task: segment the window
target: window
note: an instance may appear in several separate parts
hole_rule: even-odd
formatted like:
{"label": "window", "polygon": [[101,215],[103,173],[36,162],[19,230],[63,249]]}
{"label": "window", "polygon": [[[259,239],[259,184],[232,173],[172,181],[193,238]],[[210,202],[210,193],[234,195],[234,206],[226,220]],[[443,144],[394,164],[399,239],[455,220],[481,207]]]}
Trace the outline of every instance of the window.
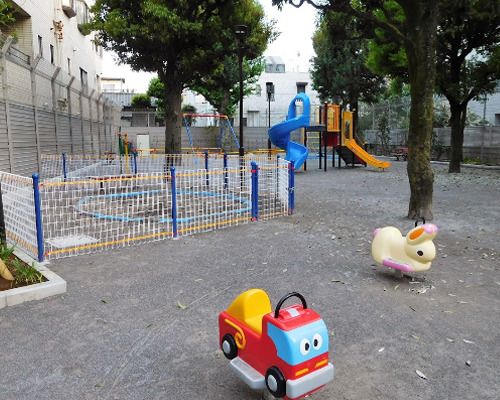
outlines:
{"label": "window", "polygon": [[275,72],[280,73],[284,73],[285,71],[285,64],[277,64],[275,68]]}
{"label": "window", "polygon": [[41,56],[43,59],[43,43],[42,38],[39,34],[38,37],[38,46],[40,58]]}
{"label": "window", "polygon": [[82,88],[87,88],[88,86],[88,76],[87,71],[83,70],[85,69],[80,68],[80,79],[82,86]]}
{"label": "window", "polygon": [[267,63],[265,66],[265,72],[270,73],[285,73],[285,64],[277,64]]}
{"label": "window", "polygon": [[67,58],[67,71],[70,76],[71,74],[71,59],[69,58]]}
{"label": "window", "polygon": [[259,127],[259,111],[248,111],[247,114],[247,124],[244,126],[251,127]]}
{"label": "window", "polygon": [[55,62],[54,51],[54,47],[51,43],[50,46],[50,60],[51,64],[53,64],[54,66]]}
{"label": "window", "polygon": [[256,84],[255,91],[255,95],[260,96],[261,96],[262,90],[262,88],[260,84]]}
{"label": "window", "polygon": [[305,93],[307,84],[307,82],[297,82],[296,85],[297,89],[297,93]]}

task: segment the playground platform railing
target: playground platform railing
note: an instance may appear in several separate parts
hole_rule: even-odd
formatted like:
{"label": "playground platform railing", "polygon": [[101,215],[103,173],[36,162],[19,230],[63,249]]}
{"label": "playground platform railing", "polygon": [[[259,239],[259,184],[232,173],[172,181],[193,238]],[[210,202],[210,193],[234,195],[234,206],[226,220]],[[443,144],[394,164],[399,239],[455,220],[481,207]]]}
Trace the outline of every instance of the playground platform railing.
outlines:
{"label": "playground platform railing", "polygon": [[44,156],[44,178],[40,183],[35,175],[31,179],[4,173],[0,173],[8,241],[40,261],[91,253],[98,251],[189,235],[286,215],[294,211],[294,167],[279,155],[261,154],[250,154],[244,157],[204,153],[193,155],[115,157]]}

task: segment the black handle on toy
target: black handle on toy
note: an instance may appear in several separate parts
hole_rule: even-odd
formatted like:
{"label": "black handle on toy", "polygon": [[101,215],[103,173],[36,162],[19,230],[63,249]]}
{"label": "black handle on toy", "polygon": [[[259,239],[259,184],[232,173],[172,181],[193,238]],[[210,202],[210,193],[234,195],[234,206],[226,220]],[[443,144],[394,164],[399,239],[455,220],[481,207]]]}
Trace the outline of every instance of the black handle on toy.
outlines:
{"label": "black handle on toy", "polygon": [[307,304],[305,299],[300,293],[296,292],[291,292],[281,298],[278,303],[275,310],[274,318],[278,318],[281,307],[286,300],[292,297],[297,297],[301,300],[303,308],[307,310]]}
{"label": "black handle on toy", "polygon": [[415,220],[415,227],[419,226],[418,225],[418,221],[421,220],[422,220],[423,224],[427,223],[426,222],[424,217],[422,217]]}

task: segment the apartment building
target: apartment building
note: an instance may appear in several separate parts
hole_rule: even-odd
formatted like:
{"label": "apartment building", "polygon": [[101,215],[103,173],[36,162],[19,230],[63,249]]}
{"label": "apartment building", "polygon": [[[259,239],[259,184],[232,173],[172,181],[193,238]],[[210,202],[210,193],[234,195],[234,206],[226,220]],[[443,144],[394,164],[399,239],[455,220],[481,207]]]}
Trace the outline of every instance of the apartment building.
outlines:
{"label": "apartment building", "polygon": [[45,154],[102,154],[113,150],[116,145],[116,133],[119,129],[119,111],[110,100],[103,96],[100,89],[101,83],[103,49],[96,43],[94,34],[85,32],[82,25],[89,21],[89,10],[95,0],[7,0],[14,10],[15,22],[2,28],[0,35],[0,170],[27,175],[39,171]]}
{"label": "apartment building", "polygon": [[[270,56],[265,58],[266,65],[265,70],[259,78],[254,93],[243,100],[243,107],[244,125],[248,127],[267,127],[269,123],[269,109],[270,107],[271,125],[283,121],[286,117],[289,104],[296,94],[301,92],[305,93],[309,96],[313,110],[320,105],[318,94],[312,87],[312,80],[309,72],[289,71],[281,57],[274,56]],[[269,103],[267,99],[266,86],[269,81],[274,85],[274,94],[269,108]],[[235,124],[239,125],[238,116],[237,114]]]}
{"label": "apartment building", "polygon": [[16,21],[2,32],[7,35],[13,34],[16,39],[14,44],[16,48],[33,59],[39,56],[53,65],[60,68],[69,75],[81,81],[82,86],[91,90],[100,88],[100,80],[102,73],[103,48],[96,44],[94,34],[85,34],[81,26],[89,21],[89,9],[96,2],[92,0],[10,0],[14,7]]}

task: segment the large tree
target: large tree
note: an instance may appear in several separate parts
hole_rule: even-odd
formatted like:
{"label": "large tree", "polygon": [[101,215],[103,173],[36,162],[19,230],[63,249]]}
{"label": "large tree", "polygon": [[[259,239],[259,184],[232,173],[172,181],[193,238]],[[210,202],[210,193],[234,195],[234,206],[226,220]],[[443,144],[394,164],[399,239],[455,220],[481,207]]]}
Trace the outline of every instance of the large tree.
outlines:
{"label": "large tree", "polygon": [[384,86],[384,80],[382,76],[374,74],[366,65],[367,50],[368,40],[361,37],[363,32],[359,32],[355,17],[342,13],[327,11],[321,14],[318,26],[313,37],[313,47],[316,54],[312,59],[311,74],[313,82],[313,86],[318,92],[321,100],[337,102],[340,100],[343,104],[350,104],[351,108],[357,110],[359,101],[370,103],[376,100],[381,93]]}
{"label": "large tree", "polygon": [[[408,213],[409,218],[423,217],[427,219],[432,219],[432,203],[434,175],[430,162],[430,154],[432,130],[433,98],[436,69],[436,33],[438,20],[440,0],[431,1],[427,0],[330,0],[326,1],[304,0],[273,0],[273,4],[281,6],[286,2],[298,8],[304,4],[309,4],[319,9],[343,12],[356,17],[363,25],[365,30],[382,30],[396,41],[401,41],[408,61],[408,74],[411,87],[411,100],[410,123],[408,141],[408,157],[407,170],[411,192]],[[394,18],[394,7],[400,8],[405,18]]]}
{"label": "large tree", "polygon": [[493,91],[500,76],[500,0],[441,0],[442,9],[438,32],[437,61],[437,90],[446,97],[450,105],[451,145],[451,156],[449,166],[449,172],[460,172],[460,164],[463,159],[464,128],[467,116],[467,107],[470,100],[477,98]]}
{"label": "large tree", "polygon": [[253,33],[248,14],[241,9],[256,0],[241,0],[237,1],[217,0],[186,1],[182,0],[97,0],[92,8],[93,18],[87,29],[97,31],[98,39],[105,48],[114,51],[122,62],[130,65],[133,69],[156,72],[164,87],[165,139],[165,153],[178,153],[181,149],[181,109],[182,89],[201,83],[204,76],[216,70],[227,52],[235,49],[234,25],[241,24],[250,25],[250,37]]}

